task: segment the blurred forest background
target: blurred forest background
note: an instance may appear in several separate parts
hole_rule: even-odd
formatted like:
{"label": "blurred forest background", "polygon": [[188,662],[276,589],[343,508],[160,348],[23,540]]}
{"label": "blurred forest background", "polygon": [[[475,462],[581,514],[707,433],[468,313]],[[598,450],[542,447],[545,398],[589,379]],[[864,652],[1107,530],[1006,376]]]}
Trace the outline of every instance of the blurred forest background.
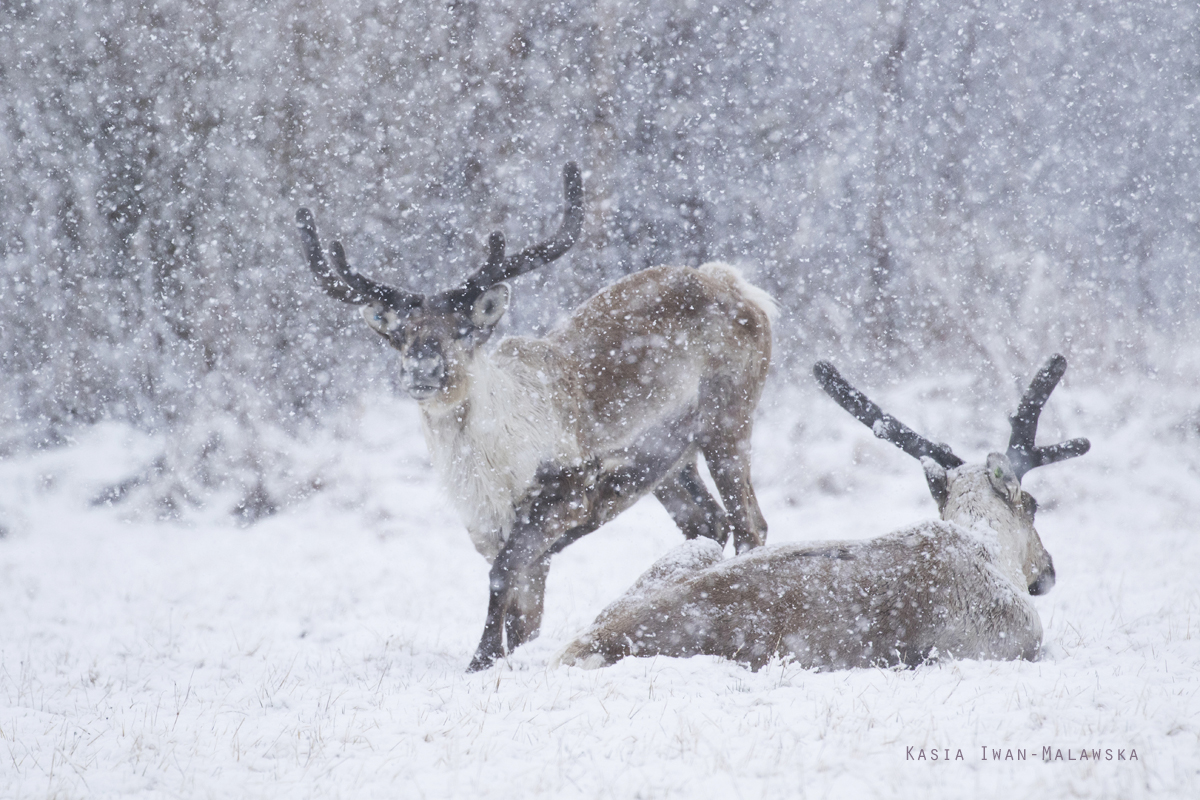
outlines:
{"label": "blurred forest background", "polygon": [[833,356],[877,383],[938,370],[971,370],[1007,387],[1056,350],[1071,357],[1075,375],[1151,375],[1178,368],[1179,352],[1196,352],[1200,297],[1200,4],[1186,0],[1047,2],[1043,0],[691,0],[479,3],[364,0],[5,0],[0,18],[0,456],[59,443],[98,420],[126,421],[170,443],[143,482],[154,487],[160,513],[174,514],[233,481],[249,517],[284,500],[271,496],[272,453],[321,429],[323,418],[364,392],[389,390],[394,361],[356,315],[319,292],[300,255],[292,217],[300,204],[312,207],[325,240],[341,237],[353,265],[376,278],[426,291],[456,283],[483,260],[487,232],[502,228],[514,248],[536,240],[558,225],[562,163],[577,159],[586,170],[586,237],[567,258],[517,283],[508,332],[542,332],[597,288],[626,273],[657,263],[735,262],[779,300],[784,315],[776,332],[775,384],[805,380],[814,358]]}

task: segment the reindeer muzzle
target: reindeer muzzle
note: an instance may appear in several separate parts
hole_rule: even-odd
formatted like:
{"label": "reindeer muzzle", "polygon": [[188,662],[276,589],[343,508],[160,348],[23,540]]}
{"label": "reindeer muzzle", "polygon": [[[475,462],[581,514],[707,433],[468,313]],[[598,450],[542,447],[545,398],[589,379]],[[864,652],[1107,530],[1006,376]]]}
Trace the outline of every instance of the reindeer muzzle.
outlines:
{"label": "reindeer muzzle", "polygon": [[1028,590],[1031,595],[1039,596],[1047,593],[1054,587],[1056,580],[1056,574],[1052,561],[1039,573],[1037,578],[1029,584]]}
{"label": "reindeer muzzle", "polygon": [[420,357],[406,360],[403,371],[402,384],[406,392],[415,399],[420,400],[428,399],[438,393],[444,386],[446,375],[445,360],[439,355]]}

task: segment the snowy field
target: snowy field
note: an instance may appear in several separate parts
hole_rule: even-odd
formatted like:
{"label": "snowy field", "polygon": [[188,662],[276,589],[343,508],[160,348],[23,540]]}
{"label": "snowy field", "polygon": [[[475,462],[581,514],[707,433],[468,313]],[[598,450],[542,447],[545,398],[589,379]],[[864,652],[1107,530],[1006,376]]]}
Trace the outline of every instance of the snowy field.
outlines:
{"label": "snowy field", "polygon": [[[948,662],[915,669],[812,673],[778,662],[757,673],[712,658],[629,660],[601,671],[546,668],[556,649],[680,539],[663,511],[650,500],[558,557],[551,572],[542,637],[490,671],[464,675],[483,623],[487,569],[431,478],[412,403],[379,399],[350,412],[293,458],[295,485],[321,488],[258,525],[237,528],[216,502],[182,522],[155,523],[127,505],[95,509],[88,501],[153,459],[159,443],[115,426],[97,427],[66,448],[0,462],[0,781],[0,797],[586,798],[1055,797],[1197,797],[1200,793],[1200,425],[1194,393],[1119,392],[1067,380],[1048,406],[1041,440],[1089,435],[1094,450],[1082,459],[1032,472],[1025,485],[1042,503],[1038,527],[1059,571],[1052,593],[1035,599],[1046,629],[1043,658],[1035,663]],[[918,466],[806,387],[772,397],[756,433],[757,484],[773,542],[873,535],[935,514]],[[979,408],[950,406],[931,383],[873,392],[888,410],[972,460],[1001,445],[1016,390]]]}

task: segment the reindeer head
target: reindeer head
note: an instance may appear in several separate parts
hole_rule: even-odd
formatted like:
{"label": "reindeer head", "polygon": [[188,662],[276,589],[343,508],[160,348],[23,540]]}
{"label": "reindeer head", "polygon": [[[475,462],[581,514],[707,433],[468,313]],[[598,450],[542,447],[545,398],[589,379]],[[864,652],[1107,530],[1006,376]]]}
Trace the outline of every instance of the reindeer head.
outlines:
{"label": "reindeer head", "polygon": [[1065,357],[1055,354],[1035,376],[1010,421],[1011,433],[1007,453],[990,452],[984,464],[967,464],[946,445],[929,441],[886,413],[843,379],[830,362],[817,362],[813,373],[824,390],[842,407],[873,430],[876,436],[892,443],[921,461],[929,487],[944,520],[970,527],[982,526],[996,535],[993,550],[1001,568],[1015,580],[1021,578],[1031,594],[1043,594],[1053,587],[1055,576],[1053,562],[1034,526],[1037,501],[1020,487],[1023,476],[1032,469],[1086,453],[1091,443],[1082,438],[1043,447],[1034,445],[1041,410],[1066,369]]}
{"label": "reindeer head", "polygon": [[488,261],[461,286],[428,297],[376,282],[348,267],[342,245],[335,240],[329,247],[329,262],[324,258],[311,212],[303,207],[295,215],[310,268],[325,291],[333,299],[360,306],[368,325],[401,353],[401,384],[410,395],[421,402],[436,398],[450,402],[460,397],[466,378],[465,366],[491,334],[507,309],[510,290],[504,282],[559,258],[573,245],[581,232],[583,216],[583,190],[581,172],[576,164],[568,163],[563,172],[566,207],[561,225],[553,238],[506,257],[504,236],[499,232],[490,234]]}

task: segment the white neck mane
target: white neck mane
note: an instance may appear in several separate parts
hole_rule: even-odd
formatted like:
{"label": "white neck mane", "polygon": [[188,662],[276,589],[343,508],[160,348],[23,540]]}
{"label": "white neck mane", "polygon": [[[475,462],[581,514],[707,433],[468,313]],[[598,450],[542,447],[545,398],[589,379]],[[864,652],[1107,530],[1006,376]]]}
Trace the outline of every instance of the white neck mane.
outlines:
{"label": "white neck mane", "polygon": [[504,353],[478,353],[466,370],[468,386],[464,400],[453,406],[422,405],[423,427],[435,469],[478,550],[491,563],[508,537],[515,517],[514,506],[531,487],[538,467],[547,460],[569,462],[578,459],[578,444],[568,432],[553,398],[554,377],[524,358],[511,338]]}

